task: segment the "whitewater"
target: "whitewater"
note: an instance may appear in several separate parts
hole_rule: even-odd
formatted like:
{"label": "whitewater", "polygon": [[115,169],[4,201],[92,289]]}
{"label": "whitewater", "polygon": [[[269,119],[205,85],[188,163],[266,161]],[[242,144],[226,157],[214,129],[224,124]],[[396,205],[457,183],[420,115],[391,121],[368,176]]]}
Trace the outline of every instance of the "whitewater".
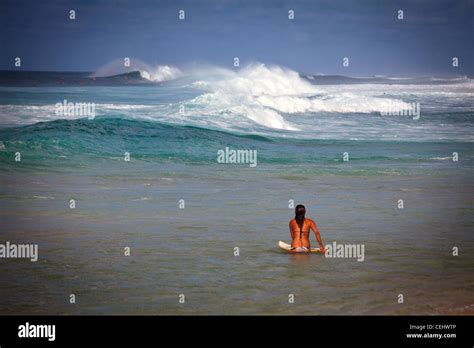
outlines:
{"label": "whitewater", "polygon": [[[97,117],[124,118],[151,121],[175,125],[188,125],[245,134],[254,134],[315,139],[406,139],[457,140],[472,141],[473,83],[471,79],[462,79],[445,84],[430,80],[419,83],[407,84],[405,80],[387,79],[387,83],[371,83],[370,79],[362,83],[351,83],[317,84],[313,76],[306,76],[287,68],[255,63],[239,69],[228,69],[210,66],[191,67],[184,69],[166,65],[152,68],[144,64],[138,66],[140,79],[150,84],[135,86],[94,86],[88,87],[67,85],[63,87],[41,86],[26,89],[27,99],[23,101],[15,97],[20,89],[13,87],[0,87],[3,93],[0,102],[1,124],[6,125],[19,125],[63,119],[75,119],[81,116],[68,115],[59,117],[55,112],[56,103],[64,101],[94,103]],[[382,115],[387,106],[412,111],[414,103],[420,103],[421,119],[417,121],[407,117]],[[104,68],[94,74],[94,78],[114,73],[111,69]]]}

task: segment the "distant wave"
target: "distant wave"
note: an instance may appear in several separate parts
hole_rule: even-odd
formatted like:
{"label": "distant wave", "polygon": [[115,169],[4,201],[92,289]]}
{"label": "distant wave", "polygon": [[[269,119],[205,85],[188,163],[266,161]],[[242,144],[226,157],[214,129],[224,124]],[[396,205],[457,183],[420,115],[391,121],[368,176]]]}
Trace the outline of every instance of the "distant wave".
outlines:
{"label": "distant wave", "polygon": [[154,67],[136,58],[129,58],[125,65],[124,59],[117,59],[101,67],[90,76],[93,78],[112,78],[128,74],[136,74],[135,77],[151,82],[160,82],[172,80],[182,76],[182,73],[179,68],[167,65],[158,65]]}
{"label": "distant wave", "polygon": [[468,83],[472,83],[472,78],[465,76],[442,77],[432,76],[406,77],[402,77],[379,75],[364,77],[352,77],[336,75],[328,75],[318,74],[314,75],[310,74],[300,75],[315,85],[348,84],[389,84],[412,85],[421,85],[444,84]]}
{"label": "distant wave", "polygon": [[435,77],[431,77],[430,79],[431,81],[442,82],[472,82],[470,78],[467,76],[462,76],[458,77],[446,78]]}
{"label": "distant wave", "polygon": [[[175,95],[180,96],[186,88],[193,88],[197,96],[164,106],[155,106],[155,114],[143,113],[139,116],[145,119],[153,119],[157,113],[175,119],[184,118],[178,112],[181,104],[187,110],[193,110],[195,117],[210,118],[214,115],[220,115],[216,122],[225,123],[229,126],[234,125],[246,127],[247,120],[269,128],[294,131],[300,129],[288,116],[294,114],[327,112],[332,113],[367,113],[378,112],[385,109],[387,104],[407,110],[411,106],[399,99],[361,94],[354,90],[348,91],[330,91],[326,88],[311,83],[294,70],[277,66],[268,66],[258,63],[249,65],[239,70],[234,70],[215,67],[197,67],[183,71],[177,68],[168,66],[159,66],[153,69],[143,63],[135,63],[135,67],[141,70],[106,76],[105,75],[122,71],[116,67],[123,62],[117,62],[100,69],[89,78],[101,83],[114,85],[123,83],[132,84],[154,83],[167,81],[171,83],[178,79],[173,85]],[[29,115],[38,121],[55,119],[54,105],[16,107],[12,105],[0,105],[6,115],[4,122],[11,116],[15,118],[27,119]],[[110,109],[133,109],[127,104],[95,104],[99,115],[107,115]]]}
{"label": "distant wave", "polygon": [[[268,134],[287,137],[338,139],[433,139],[442,140],[456,138],[472,140],[469,126],[473,109],[472,98],[472,80],[460,79],[459,83],[441,84],[437,82],[422,84],[387,82],[389,78],[379,77],[364,83],[347,83],[342,81],[354,78],[318,75],[312,80],[293,70],[283,67],[256,63],[237,69],[229,69],[212,66],[194,66],[180,69],[169,66],[159,66],[153,69],[144,65],[133,67],[150,70],[131,71],[109,76],[98,76],[103,74],[120,72],[112,66],[101,70],[101,74],[68,73],[24,72],[25,78],[64,82],[65,88],[58,88],[51,92],[45,88],[46,100],[43,94],[24,92],[20,100],[16,89],[5,89],[0,104],[1,124],[7,126],[65,119],[83,118],[82,114],[56,113],[55,104],[64,100],[74,103],[95,103],[95,117],[134,119],[178,125],[193,126],[246,134]],[[421,103],[422,116],[420,123],[413,123],[411,118],[380,115],[386,108],[409,110],[413,108],[413,103]],[[98,90],[94,88],[76,88],[76,82],[87,80],[86,87],[93,82],[114,86],[146,86],[145,88],[125,87]],[[66,88],[68,79],[74,82],[71,89]],[[431,120],[426,113],[437,114]]]}

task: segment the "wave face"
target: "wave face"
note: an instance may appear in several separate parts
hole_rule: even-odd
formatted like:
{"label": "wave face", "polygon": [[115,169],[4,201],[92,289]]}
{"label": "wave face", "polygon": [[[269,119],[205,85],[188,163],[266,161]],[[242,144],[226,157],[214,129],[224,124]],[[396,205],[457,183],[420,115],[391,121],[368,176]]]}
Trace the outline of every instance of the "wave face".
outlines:
{"label": "wave face", "polygon": [[[0,128],[0,171],[14,172],[23,171],[65,171],[92,170],[101,174],[105,169],[123,171],[123,154],[129,151],[134,163],[130,170],[145,170],[151,174],[158,169],[182,170],[181,165],[197,165],[216,166],[217,151],[229,147],[233,149],[257,149],[259,165],[267,169],[276,165],[276,170],[305,176],[335,174],[364,176],[381,175],[395,175],[410,173],[433,175],[433,169],[457,173],[464,170],[471,172],[474,161],[472,142],[400,142],[372,140],[367,141],[298,139],[247,134],[236,134],[190,126],[168,125],[159,122],[102,117],[95,119],[59,120],[18,127]],[[455,151],[462,154],[462,161],[453,167],[452,156],[439,158],[439,154],[451,154]],[[351,164],[345,164],[341,156],[346,151],[350,152]],[[22,153],[23,158],[21,164],[13,161],[16,152]],[[279,166],[287,166],[286,170]]]}

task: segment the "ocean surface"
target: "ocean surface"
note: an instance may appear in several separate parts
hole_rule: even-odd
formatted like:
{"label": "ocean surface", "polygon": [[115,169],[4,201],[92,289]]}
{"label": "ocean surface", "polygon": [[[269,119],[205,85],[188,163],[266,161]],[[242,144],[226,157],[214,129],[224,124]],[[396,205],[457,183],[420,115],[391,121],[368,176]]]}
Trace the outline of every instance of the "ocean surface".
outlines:
{"label": "ocean surface", "polygon": [[[167,67],[106,77],[88,73],[0,72],[0,243],[38,243],[40,260],[0,259],[0,313],[5,314],[465,314],[474,314],[474,221],[473,217],[474,115],[473,81],[469,78],[353,78],[306,75],[281,67],[256,64],[235,71],[210,66],[185,70]],[[364,244],[366,257],[362,263],[353,258],[328,258],[323,255],[290,255],[277,248],[278,240],[289,241],[288,222],[294,215],[289,201],[305,204],[310,218],[316,221],[324,243]],[[257,150],[257,165],[217,162],[218,151],[226,149]],[[58,112],[58,103],[94,103],[94,116]],[[419,105],[419,116],[383,114],[387,107],[414,112]],[[69,294],[76,294],[76,304],[69,304]],[[185,303],[179,303],[179,294],[185,294]],[[75,199],[76,209],[70,209],[70,200]],[[453,247],[459,248],[459,256],[453,256]],[[131,249],[130,257],[123,254],[126,247]],[[404,303],[398,303],[398,294],[403,294]],[[289,294],[294,295],[294,304],[288,301]],[[22,161],[14,161],[19,152]]]}

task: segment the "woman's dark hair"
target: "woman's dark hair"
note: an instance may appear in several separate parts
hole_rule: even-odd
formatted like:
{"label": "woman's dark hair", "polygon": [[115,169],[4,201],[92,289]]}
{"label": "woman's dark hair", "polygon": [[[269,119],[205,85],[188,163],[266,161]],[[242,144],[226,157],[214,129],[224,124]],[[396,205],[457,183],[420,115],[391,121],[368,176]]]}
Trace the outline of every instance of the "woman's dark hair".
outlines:
{"label": "woman's dark hair", "polygon": [[295,219],[300,229],[300,236],[302,232],[303,223],[304,225],[305,215],[306,211],[305,206],[300,204],[295,207]]}

